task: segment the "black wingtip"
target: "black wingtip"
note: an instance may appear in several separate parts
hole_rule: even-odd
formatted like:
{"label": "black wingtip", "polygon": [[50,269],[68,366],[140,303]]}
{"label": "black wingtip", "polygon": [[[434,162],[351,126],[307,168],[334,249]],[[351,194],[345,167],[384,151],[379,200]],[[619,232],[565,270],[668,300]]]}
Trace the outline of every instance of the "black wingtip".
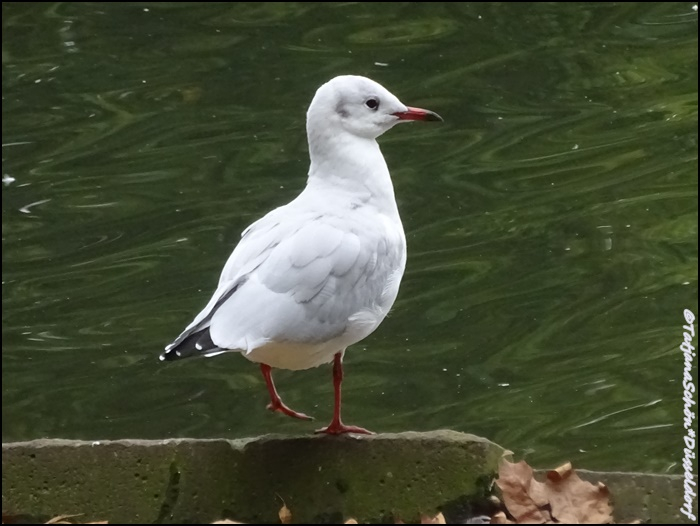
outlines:
{"label": "black wingtip", "polygon": [[208,327],[201,331],[190,334],[183,340],[175,345],[171,344],[165,347],[165,351],[159,357],[159,361],[173,361],[194,356],[204,356],[210,353],[222,350],[212,342]]}
{"label": "black wingtip", "polygon": [[173,356],[175,353],[169,350],[164,352],[159,356],[159,361],[171,361],[177,358],[175,357],[177,356]]}

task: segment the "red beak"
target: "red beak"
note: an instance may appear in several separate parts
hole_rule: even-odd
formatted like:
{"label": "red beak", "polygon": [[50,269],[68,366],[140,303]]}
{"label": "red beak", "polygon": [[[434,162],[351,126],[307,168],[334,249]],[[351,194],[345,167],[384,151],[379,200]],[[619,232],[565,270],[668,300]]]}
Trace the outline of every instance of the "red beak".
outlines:
{"label": "red beak", "polygon": [[393,114],[401,120],[426,121],[443,121],[443,119],[436,113],[429,110],[419,108],[411,107],[407,107],[407,111],[403,112],[397,112]]}

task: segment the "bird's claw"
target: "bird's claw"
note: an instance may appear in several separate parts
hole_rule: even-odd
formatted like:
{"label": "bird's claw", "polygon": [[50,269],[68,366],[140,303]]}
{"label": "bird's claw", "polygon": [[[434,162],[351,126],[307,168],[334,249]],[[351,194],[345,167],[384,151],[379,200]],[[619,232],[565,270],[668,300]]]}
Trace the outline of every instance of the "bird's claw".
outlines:
{"label": "bird's claw", "polygon": [[371,435],[374,434],[373,432],[361,427],[356,426],[346,425],[340,422],[335,421],[326,427],[316,430],[315,433],[320,434],[338,435],[350,433]]}
{"label": "bird's claw", "polygon": [[283,402],[279,401],[280,402],[270,402],[266,408],[270,411],[275,412],[279,412],[288,416],[299,419],[304,420],[313,420],[314,418],[303,413],[297,412],[286,406]]}

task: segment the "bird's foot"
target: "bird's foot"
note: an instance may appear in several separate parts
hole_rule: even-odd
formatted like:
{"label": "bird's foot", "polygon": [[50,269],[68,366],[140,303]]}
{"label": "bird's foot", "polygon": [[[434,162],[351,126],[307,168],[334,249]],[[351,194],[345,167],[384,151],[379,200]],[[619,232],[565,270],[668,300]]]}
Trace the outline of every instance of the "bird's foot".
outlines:
{"label": "bird's foot", "polygon": [[266,408],[273,412],[279,412],[291,417],[303,420],[313,420],[313,417],[307,415],[303,413],[297,412],[293,410],[287,406],[280,400],[269,403]]}
{"label": "bird's foot", "polygon": [[318,434],[322,433],[332,435],[339,435],[349,433],[372,435],[374,433],[364,428],[356,426],[352,426],[346,425],[339,421],[333,420],[329,426],[317,430],[314,432]]}

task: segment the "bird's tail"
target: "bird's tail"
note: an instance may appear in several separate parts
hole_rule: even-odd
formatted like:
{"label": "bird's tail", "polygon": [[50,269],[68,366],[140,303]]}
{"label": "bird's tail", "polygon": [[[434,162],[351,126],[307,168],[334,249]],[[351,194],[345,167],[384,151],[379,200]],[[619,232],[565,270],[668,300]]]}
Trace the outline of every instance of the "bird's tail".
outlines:
{"label": "bird's tail", "polygon": [[192,333],[183,338],[179,338],[165,348],[165,351],[159,357],[161,361],[170,361],[197,356],[214,356],[228,351],[219,347],[213,343],[208,326],[200,330]]}

